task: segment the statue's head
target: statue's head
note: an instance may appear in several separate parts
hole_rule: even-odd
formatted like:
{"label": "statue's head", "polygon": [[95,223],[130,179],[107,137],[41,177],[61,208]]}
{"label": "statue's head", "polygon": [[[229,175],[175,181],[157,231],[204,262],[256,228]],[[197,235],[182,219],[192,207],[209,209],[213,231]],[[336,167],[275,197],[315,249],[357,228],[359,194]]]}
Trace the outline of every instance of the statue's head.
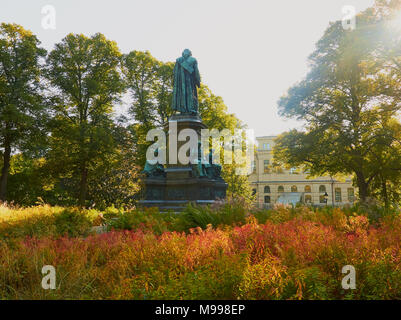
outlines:
{"label": "statue's head", "polygon": [[184,58],[188,58],[188,57],[192,56],[192,52],[188,49],[185,49],[182,54],[182,55]]}

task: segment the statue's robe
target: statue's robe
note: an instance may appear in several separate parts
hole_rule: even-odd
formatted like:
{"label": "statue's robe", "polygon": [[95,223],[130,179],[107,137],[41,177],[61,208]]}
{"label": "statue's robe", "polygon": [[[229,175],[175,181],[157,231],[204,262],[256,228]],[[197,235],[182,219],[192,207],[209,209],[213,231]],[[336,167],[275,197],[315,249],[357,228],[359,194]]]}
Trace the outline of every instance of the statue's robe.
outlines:
{"label": "statue's robe", "polygon": [[174,69],[174,83],[173,94],[172,109],[180,112],[184,114],[198,114],[198,99],[197,88],[200,87],[200,76],[198,68],[196,59],[191,56],[187,58],[181,57],[177,59]]}

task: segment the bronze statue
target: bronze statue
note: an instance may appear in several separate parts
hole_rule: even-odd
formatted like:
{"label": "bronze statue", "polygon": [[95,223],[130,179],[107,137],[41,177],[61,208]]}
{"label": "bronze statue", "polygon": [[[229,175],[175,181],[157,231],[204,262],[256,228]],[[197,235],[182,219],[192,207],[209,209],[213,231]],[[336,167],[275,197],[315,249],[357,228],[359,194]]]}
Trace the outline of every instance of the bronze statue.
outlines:
{"label": "bronze statue", "polygon": [[[154,164],[151,164],[147,159],[144,168],[144,169],[141,173],[145,174],[146,177],[150,178],[161,177],[165,177],[166,175],[164,168],[164,166],[158,163]],[[157,158],[158,153],[158,149],[156,149],[155,151],[155,155]]]}
{"label": "bronze statue", "polygon": [[200,86],[200,76],[196,59],[192,57],[192,53],[189,49],[185,49],[182,54],[182,57],[177,59],[174,69],[174,81],[172,105],[172,109],[183,114],[198,115],[198,95],[197,90]]}

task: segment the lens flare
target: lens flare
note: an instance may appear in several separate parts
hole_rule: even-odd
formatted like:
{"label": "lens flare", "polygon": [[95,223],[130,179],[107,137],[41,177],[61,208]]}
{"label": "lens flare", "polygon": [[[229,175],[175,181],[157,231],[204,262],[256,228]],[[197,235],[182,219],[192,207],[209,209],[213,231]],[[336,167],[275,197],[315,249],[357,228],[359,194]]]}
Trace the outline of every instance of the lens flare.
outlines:
{"label": "lens flare", "polygon": [[395,15],[393,19],[391,19],[390,24],[390,26],[394,29],[398,31],[401,31],[401,11]]}

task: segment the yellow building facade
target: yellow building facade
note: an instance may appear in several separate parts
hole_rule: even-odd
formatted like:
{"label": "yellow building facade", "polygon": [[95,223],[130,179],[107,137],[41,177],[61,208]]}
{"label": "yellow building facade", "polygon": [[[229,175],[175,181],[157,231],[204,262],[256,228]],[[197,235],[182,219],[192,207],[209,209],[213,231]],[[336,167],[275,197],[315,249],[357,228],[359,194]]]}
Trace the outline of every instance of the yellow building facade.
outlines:
{"label": "yellow building facade", "polygon": [[249,177],[250,184],[257,199],[257,204],[259,208],[270,207],[276,203],[282,202],[286,197],[299,196],[302,202],[316,206],[323,206],[327,205],[340,206],[354,203],[356,196],[356,191],[352,184],[351,178],[348,178],[343,181],[336,180],[329,176],[308,178],[308,174],[297,168],[286,169],[273,167],[273,151],[275,136],[256,137],[257,143],[257,150],[254,161],[252,164],[252,173]]}

